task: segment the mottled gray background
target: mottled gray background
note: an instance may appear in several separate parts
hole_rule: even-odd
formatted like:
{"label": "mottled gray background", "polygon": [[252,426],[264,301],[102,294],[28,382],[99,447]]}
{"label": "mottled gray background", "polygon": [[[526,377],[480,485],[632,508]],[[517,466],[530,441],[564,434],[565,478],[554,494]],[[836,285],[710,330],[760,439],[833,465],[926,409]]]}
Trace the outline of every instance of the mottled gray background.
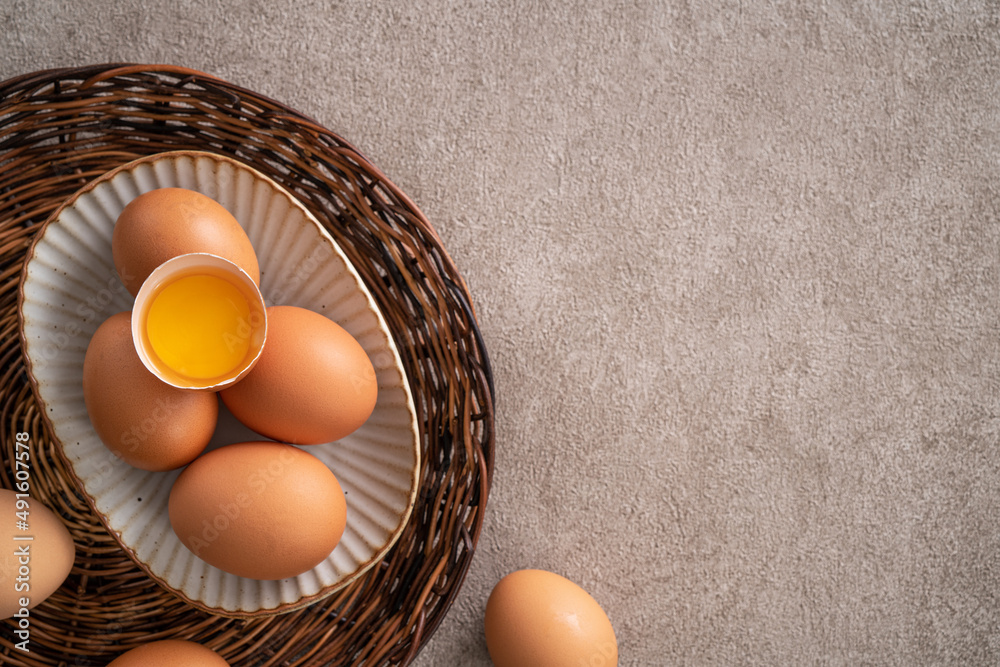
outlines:
{"label": "mottled gray background", "polygon": [[498,392],[496,475],[479,550],[457,602],[416,665],[488,666],[481,620],[489,590],[503,574],[525,566],[554,570],[582,584],[606,608],[618,635],[622,665],[968,665],[1000,662],[1000,224],[1000,5],[992,1],[828,2],[353,2],[292,1],[0,0],[0,79],[46,67],[122,60],[190,66],[264,93],[316,118],[358,146],[427,213],[470,285],[495,369]]}

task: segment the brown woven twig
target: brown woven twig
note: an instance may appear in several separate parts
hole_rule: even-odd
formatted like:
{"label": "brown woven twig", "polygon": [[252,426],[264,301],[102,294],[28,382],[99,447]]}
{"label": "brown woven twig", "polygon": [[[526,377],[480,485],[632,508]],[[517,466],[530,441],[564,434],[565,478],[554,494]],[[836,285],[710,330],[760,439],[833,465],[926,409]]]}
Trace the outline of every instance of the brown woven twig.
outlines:
{"label": "brown woven twig", "polygon": [[[33,448],[32,496],[62,515],[74,538],[78,557],[68,580],[49,600],[31,611],[30,654],[16,650],[12,621],[0,622],[0,663],[7,665],[105,665],[113,656],[139,644],[166,637],[189,638],[214,648],[234,666],[380,665],[409,663],[439,624],[462,583],[478,539],[492,474],[494,393],[491,372],[466,286],[430,224],[413,203],[356,149],[309,118],[270,99],[199,72],[170,66],[103,65],[36,72],[0,83],[0,451],[0,485],[11,489],[14,434],[29,432]],[[214,151],[250,164],[296,194],[341,245],[377,301],[394,336],[408,375],[420,421],[423,462],[417,505],[400,539],[384,560],[348,588],[304,610],[262,619],[222,619],[190,607],[151,581],[120,549],[70,481],[66,464],[31,391],[18,338],[17,291],[25,253],[37,229],[63,200],[96,176],[139,156],[179,149]]]}

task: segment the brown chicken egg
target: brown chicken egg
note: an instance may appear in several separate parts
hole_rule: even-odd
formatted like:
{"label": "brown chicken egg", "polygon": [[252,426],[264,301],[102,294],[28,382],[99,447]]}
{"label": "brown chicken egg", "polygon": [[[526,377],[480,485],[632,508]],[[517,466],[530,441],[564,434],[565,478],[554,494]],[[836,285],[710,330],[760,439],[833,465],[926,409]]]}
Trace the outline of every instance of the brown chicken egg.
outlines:
{"label": "brown chicken egg", "polygon": [[86,408],[95,431],[110,451],[134,467],[151,471],[167,471],[186,465],[203,451],[214,433],[219,411],[218,399],[216,393],[179,389],[171,386],[158,379],[142,364],[134,347],[131,329],[131,316],[129,312],[121,312],[110,317],[98,327],[87,348],[83,366],[83,391]]}
{"label": "brown chicken egg", "polygon": [[611,622],[596,600],[577,584],[557,574],[543,570],[525,569],[507,575],[497,583],[488,599],[485,614],[485,637],[490,657],[496,667],[576,667],[581,664],[598,667],[614,667],[618,662],[618,648]]}
{"label": "brown chicken egg", "polygon": [[219,392],[222,400],[236,418],[259,434],[279,441],[297,444],[320,444],[343,438],[361,426],[373,412],[377,398],[377,380],[373,366],[361,345],[345,330],[327,317],[304,308],[292,306],[274,306],[267,309],[267,341],[255,366],[241,381]]}
{"label": "brown chicken egg", "polygon": [[4,547],[0,552],[0,619],[16,617],[18,626],[25,628],[30,627],[30,610],[52,595],[68,576],[75,559],[74,542],[63,521],[50,509],[27,493],[20,493],[6,489],[0,489],[0,513],[4,518],[0,535]]}
{"label": "brown chicken egg", "polygon": [[169,187],[156,189],[140,195],[127,204],[118,217],[112,235],[112,251],[114,264],[123,283],[133,296],[137,294],[143,282],[156,267],[175,256],[197,252],[214,254],[238,264],[258,285],[260,276],[258,260],[248,236],[233,215],[214,199],[193,190]]}
{"label": "brown chicken egg", "polygon": [[244,577],[261,580],[275,580],[296,576],[313,568],[330,555],[339,542],[345,529],[347,509],[345,495],[332,471],[315,456],[290,445],[272,442],[246,442],[221,447],[199,457],[180,473],[170,492],[168,510],[171,526],[182,543],[199,558],[224,571]]}
{"label": "brown chicken egg", "polygon": [[151,642],[137,647],[122,654],[110,662],[106,667],[229,667],[229,663],[211,649],[193,641],[170,639]]}

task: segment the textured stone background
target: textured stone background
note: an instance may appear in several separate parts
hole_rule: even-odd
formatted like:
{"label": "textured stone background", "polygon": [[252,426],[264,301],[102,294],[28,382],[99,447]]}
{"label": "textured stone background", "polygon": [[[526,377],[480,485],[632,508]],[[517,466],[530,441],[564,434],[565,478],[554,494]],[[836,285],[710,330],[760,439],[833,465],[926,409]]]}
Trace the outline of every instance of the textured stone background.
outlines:
{"label": "textured stone background", "polygon": [[586,2],[324,2],[317,0],[142,2],[138,0],[0,0],[0,79],[46,67],[115,61],[166,62],[202,70],[286,102],[348,138],[414,199],[434,224],[470,284],[495,368],[498,393],[496,477],[479,551],[456,604],[416,665],[489,665],[481,627],[486,598],[499,577],[522,566],[555,570],[587,588],[608,611],[620,640],[622,665],[968,665],[1000,662],[1000,224],[1000,6],[993,2]]}

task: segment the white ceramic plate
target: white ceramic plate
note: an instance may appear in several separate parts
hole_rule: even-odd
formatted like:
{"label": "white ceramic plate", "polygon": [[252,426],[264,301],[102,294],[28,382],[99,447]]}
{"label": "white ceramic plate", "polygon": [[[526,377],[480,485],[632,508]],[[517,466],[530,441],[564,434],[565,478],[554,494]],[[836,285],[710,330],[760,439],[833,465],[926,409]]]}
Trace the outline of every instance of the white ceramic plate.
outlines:
{"label": "white ceramic plate", "polygon": [[[22,278],[19,309],[22,339],[35,392],[78,481],[99,516],[126,551],[157,582],[198,607],[225,616],[253,616],[293,610],[324,597],[353,581],[385,554],[402,531],[415,501],[419,469],[419,437],[413,401],[397,349],[375,302],[334,240],[293,196],[270,179],[238,161],[208,153],[183,151],[157,155],[131,162],[95,180],[67,201],[48,221],[31,248]],[[153,473],[133,468],[110,453],[93,430],[84,405],[82,382],[83,357],[94,330],[110,315],[131,308],[133,300],[116,275],[112,260],[111,235],[119,212],[136,196],[152,189],[169,186],[193,189],[216,199],[241,222],[257,252],[261,271],[261,290],[268,305],[285,304],[308,308],[331,318],[356,337],[372,361],[378,377],[378,401],[366,425],[338,442],[303,447],[333,469],[347,496],[347,526],[341,542],[322,564],[296,578],[278,581],[259,581],[237,577],[211,566],[193,555],[172,532],[167,513],[168,494],[179,472]],[[223,407],[211,447],[260,437],[239,424]]]}

